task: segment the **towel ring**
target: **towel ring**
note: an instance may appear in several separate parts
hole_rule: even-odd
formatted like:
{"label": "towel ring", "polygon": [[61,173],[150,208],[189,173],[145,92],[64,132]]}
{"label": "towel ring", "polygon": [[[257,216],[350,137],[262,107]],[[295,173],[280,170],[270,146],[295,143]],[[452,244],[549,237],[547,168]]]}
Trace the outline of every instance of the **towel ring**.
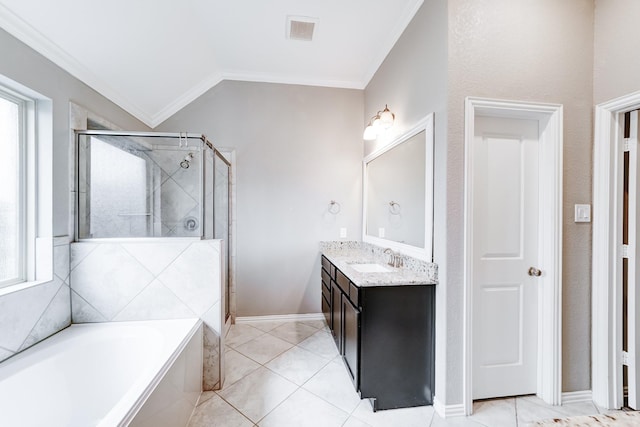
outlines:
{"label": "towel ring", "polygon": [[394,201],[390,201],[389,204],[389,210],[392,215],[398,215],[401,213],[401,209],[400,205],[396,202]]}
{"label": "towel ring", "polygon": [[328,212],[334,215],[337,215],[341,210],[341,205],[337,202],[335,200],[331,200],[328,207]]}

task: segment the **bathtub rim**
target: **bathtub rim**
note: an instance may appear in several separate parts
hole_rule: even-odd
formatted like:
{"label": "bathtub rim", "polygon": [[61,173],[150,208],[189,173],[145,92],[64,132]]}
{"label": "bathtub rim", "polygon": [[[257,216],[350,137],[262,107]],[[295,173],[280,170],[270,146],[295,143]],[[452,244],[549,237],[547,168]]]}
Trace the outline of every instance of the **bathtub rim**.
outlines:
{"label": "bathtub rim", "polygon": [[[137,414],[173,365],[177,359],[204,323],[200,318],[189,318],[187,319],[166,319],[135,321],[111,322],[103,322],[113,324],[133,324],[140,323],[159,322],[177,320],[191,320],[194,322],[191,328],[179,344],[174,350],[170,357],[165,361],[160,369],[156,373],[154,377],[147,385],[143,393],[139,395],[123,417],[116,422],[118,427],[126,427],[132,422]],[[114,414],[110,411],[98,426],[101,427],[105,421],[117,421],[115,420],[110,420]],[[113,409],[117,408],[116,404]],[[92,325],[90,324],[82,324],[85,325]]]}

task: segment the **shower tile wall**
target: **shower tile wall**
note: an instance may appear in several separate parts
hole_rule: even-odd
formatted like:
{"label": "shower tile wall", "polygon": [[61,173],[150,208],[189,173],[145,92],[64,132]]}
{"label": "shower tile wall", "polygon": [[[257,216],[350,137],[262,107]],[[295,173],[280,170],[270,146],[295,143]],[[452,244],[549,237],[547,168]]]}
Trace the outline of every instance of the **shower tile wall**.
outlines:
{"label": "shower tile wall", "polygon": [[[139,151],[116,148],[98,139],[92,139],[91,148],[91,164],[86,174],[92,174],[88,181],[84,172],[80,174],[79,184],[81,211],[85,217],[81,224],[89,225],[90,236],[82,236],[99,238],[122,237],[199,237],[201,233],[200,214],[201,153],[194,149],[194,156],[186,169],[179,165],[189,150],[178,150],[160,149],[151,151]],[[197,221],[196,228],[188,228],[193,220]],[[91,202],[86,195],[92,191]]]}
{"label": "shower tile wall", "polygon": [[69,278],[69,236],[53,238],[54,273],[52,281],[5,295],[0,296],[0,322],[3,326],[0,330],[0,361],[5,359],[37,343],[70,325],[71,317]]}
{"label": "shower tile wall", "polygon": [[72,308],[71,308],[73,323],[190,318],[199,317],[205,322],[204,382],[203,387],[206,391],[216,389],[219,382],[221,319],[221,242],[217,240],[198,241],[133,243],[99,243],[83,242],[71,244],[70,275]]}

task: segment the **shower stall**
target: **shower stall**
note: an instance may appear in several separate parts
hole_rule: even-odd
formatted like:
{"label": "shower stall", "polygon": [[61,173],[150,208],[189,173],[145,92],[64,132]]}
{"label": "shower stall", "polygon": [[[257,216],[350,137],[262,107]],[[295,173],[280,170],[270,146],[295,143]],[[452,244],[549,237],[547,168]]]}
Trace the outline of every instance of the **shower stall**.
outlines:
{"label": "shower stall", "polygon": [[230,177],[232,164],[204,135],[191,133],[131,132],[104,130],[76,130],[76,198],[76,241],[101,241],[105,239],[151,239],[155,238],[216,239],[224,240],[225,256],[224,310],[226,322],[230,315],[229,298]]}
{"label": "shower stall", "polygon": [[203,322],[203,390],[216,390],[224,383],[224,335],[231,316],[230,288],[233,278],[230,264],[231,164],[225,157],[204,135],[188,133],[130,132],[103,130],[77,130],[74,161],[75,194],[74,239],[70,246],[70,264],[71,314],[73,323],[80,323],[198,318]]}

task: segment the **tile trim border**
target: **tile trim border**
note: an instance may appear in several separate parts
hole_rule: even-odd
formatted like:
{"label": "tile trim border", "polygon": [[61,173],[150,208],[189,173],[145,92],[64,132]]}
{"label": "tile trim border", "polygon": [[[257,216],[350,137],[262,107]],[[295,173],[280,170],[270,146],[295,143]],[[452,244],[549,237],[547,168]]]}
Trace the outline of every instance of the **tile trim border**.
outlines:
{"label": "tile trim border", "polygon": [[303,321],[320,320],[324,320],[324,315],[321,313],[311,313],[307,314],[297,314],[277,315],[255,316],[236,317],[235,324],[246,324],[262,322],[267,321],[277,321],[284,322]]}
{"label": "tile trim border", "polygon": [[582,390],[584,391],[563,392],[561,400],[562,405],[569,404],[589,402],[590,404],[592,401],[592,390]]}
{"label": "tile trim border", "polygon": [[434,410],[439,416],[443,418],[447,418],[465,416],[465,411],[464,404],[446,405],[439,401],[437,397],[434,397],[433,406]]}

